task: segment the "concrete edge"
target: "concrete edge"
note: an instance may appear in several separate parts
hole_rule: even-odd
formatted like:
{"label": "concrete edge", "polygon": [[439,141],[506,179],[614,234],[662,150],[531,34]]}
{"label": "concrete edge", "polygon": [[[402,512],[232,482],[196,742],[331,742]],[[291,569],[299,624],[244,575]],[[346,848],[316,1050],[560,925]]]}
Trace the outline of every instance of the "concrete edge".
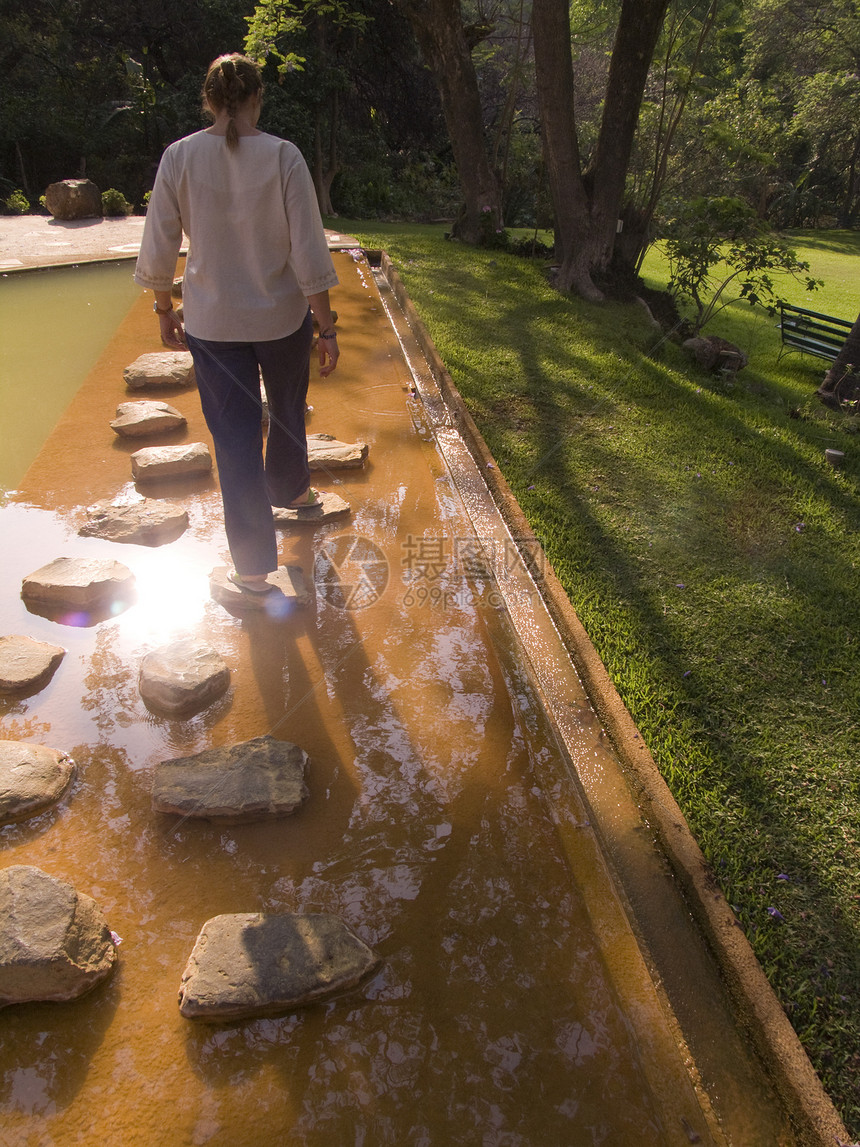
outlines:
{"label": "concrete edge", "polygon": [[386,251],[364,252],[380,266],[423,351],[453,421],[482,470],[497,506],[515,538],[529,538],[527,558],[539,589],[589,697],[649,821],[684,892],[692,914],[711,949],[735,1006],[739,1024],[747,1031],[788,1114],[800,1144],[819,1147],[847,1144],[850,1137],[763,971],[742,928],[731,909],[642,737],[628,712],[551,565],[543,553],[524,514],[483,439]]}

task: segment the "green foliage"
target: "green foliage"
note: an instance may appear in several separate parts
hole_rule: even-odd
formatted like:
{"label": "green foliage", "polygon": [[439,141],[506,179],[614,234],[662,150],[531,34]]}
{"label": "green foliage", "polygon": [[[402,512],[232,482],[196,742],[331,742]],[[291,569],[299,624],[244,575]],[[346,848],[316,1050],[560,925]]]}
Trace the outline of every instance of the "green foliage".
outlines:
{"label": "green foliage", "polygon": [[[677,297],[690,300],[694,305],[693,333],[697,334],[721,310],[737,298],[774,314],[779,302],[773,275],[780,272],[802,281],[808,291],[816,289],[821,282],[808,275],[809,263],[798,259],[794,251],[771,232],[748,205],[735,197],[696,198],[679,206],[677,213],[665,226],[665,246],[670,268],[669,291]],[[730,284],[735,285],[735,297],[726,294]]]}
{"label": "green foliage", "polygon": [[103,214],[108,217],[112,217],[125,216],[131,214],[133,208],[122,193],[114,188],[110,188],[102,193],[101,198]]}
{"label": "green foliage", "polygon": [[30,210],[30,204],[28,199],[20,189],[15,189],[2,200],[3,213],[12,215],[21,214],[27,214]]}

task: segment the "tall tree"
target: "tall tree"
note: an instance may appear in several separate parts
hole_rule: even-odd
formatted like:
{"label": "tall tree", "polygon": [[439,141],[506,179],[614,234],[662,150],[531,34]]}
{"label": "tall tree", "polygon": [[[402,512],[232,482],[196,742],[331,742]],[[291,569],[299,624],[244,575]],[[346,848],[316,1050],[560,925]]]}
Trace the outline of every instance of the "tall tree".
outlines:
{"label": "tall tree", "polygon": [[547,170],[556,218],[557,241],[561,256],[556,285],[596,301],[604,297],[593,277],[608,270],[612,259],[631,151],[647,77],[669,0],[622,0],[611,58],[601,123],[596,145],[587,167],[582,164],[574,105],[573,64],[568,0],[533,0],[532,20],[538,97],[541,114]]}
{"label": "tall tree", "polygon": [[482,108],[477,79],[471,53],[474,47],[489,29],[478,25],[465,27],[459,0],[398,0],[410,20],[425,61],[436,81],[465,204],[454,226],[454,236],[470,243],[478,243],[502,226],[499,182],[488,155]]}

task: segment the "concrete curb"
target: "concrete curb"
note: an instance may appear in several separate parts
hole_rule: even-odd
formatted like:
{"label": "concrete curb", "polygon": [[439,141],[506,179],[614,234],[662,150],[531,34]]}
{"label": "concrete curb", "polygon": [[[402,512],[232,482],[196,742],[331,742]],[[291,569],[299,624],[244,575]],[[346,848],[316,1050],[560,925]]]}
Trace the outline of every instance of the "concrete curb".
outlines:
{"label": "concrete curb", "polygon": [[[545,554],[534,560],[540,545],[531,543],[528,566],[535,572],[539,588],[585,688],[685,894],[693,916],[714,955],[735,1006],[739,1025],[747,1032],[789,1116],[799,1144],[820,1147],[848,1144],[849,1136],[749,944],[642,737],[631,718]],[[386,252],[366,252],[372,260],[377,260],[422,349],[453,421],[485,476],[497,506],[514,537],[532,538],[533,531],[468,411]]]}

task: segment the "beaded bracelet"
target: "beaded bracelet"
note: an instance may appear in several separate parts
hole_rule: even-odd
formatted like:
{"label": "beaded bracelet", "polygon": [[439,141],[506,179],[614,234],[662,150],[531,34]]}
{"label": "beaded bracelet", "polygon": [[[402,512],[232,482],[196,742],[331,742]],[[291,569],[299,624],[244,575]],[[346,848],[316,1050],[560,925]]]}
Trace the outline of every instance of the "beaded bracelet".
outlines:
{"label": "beaded bracelet", "polygon": [[337,333],[333,330],[328,333],[321,333],[317,336],[321,339],[329,340],[337,338]]}

